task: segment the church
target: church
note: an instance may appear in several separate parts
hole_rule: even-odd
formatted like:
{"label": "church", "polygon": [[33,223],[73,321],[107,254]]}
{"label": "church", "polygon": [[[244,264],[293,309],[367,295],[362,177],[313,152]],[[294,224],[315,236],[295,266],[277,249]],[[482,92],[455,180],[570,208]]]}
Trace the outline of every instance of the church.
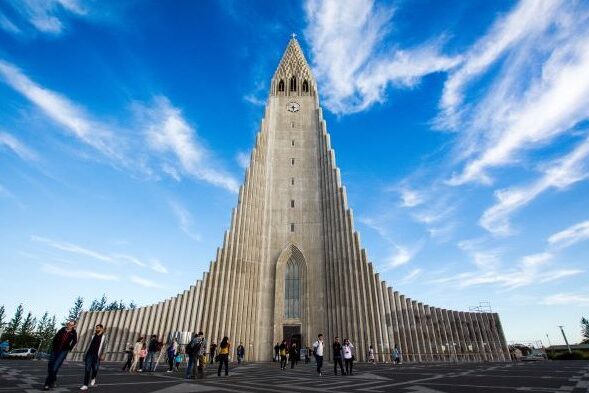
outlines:
{"label": "church", "polygon": [[[80,341],[71,356],[78,361],[82,358],[95,324],[102,322],[110,336],[110,352],[106,360],[122,360],[125,348],[142,336],[156,335],[165,342],[176,336],[182,345],[193,333],[202,330],[210,344],[227,335],[235,348],[240,341],[245,346],[245,361],[267,361],[272,359],[274,345],[284,339],[297,341],[302,347],[311,346],[320,332],[328,344],[337,336],[349,338],[356,348],[356,359],[366,361],[369,345],[373,346],[377,361],[389,361],[392,348],[398,346],[407,362],[452,361],[502,361],[510,358],[499,316],[495,313],[454,311],[424,304],[401,294],[379,277],[361,244],[337,165],[320,104],[316,81],[297,40],[294,36],[289,42],[272,80],[269,95],[236,207],[232,211],[230,226],[207,272],[188,289],[178,295],[155,304],[131,310],[84,312],[78,323]],[[328,360],[331,345],[326,346]]]}

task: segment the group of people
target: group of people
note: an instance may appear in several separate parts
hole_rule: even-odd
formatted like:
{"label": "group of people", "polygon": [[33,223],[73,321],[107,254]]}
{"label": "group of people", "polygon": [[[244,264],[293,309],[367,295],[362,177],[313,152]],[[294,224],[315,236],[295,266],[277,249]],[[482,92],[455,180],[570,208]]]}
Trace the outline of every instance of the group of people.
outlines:
{"label": "group of people", "polygon": [[[338,365],[342,375],[352,375],[353,371],[353,363],[355,359],[354,352],[354,346],[346,337],[341,344],[338,336],[335,336],[332,346],[334,365],[334,374],[338,375]],[[317,339],[313,344],[313,351],[316,361],[318,375],[322,376],[323,359],[325,351],[325,345],[323,339],[323,335],[319,334]],[[344,369],[344,363],[345,365],[345,372]]]}
{"label": "group of people", "polygon": [[[51,345],[51,353],[48,365],[48,374],[45,381],[44,390],[49,390],[56,386],[57,374],[67,355],[74,347],[77,343],[78,339],[77,333],[75,329],[76,325],[76,321],[68,321],[64,327],[59,330],[53,338]],[[105,327],[101,324],[97,324],[87,349],[84,356],[84,375],[83,384],[79,390],[87,390],[89,386],[95,386],[100,363],[103,359],[108,347],[108,338],[105,332]]]}

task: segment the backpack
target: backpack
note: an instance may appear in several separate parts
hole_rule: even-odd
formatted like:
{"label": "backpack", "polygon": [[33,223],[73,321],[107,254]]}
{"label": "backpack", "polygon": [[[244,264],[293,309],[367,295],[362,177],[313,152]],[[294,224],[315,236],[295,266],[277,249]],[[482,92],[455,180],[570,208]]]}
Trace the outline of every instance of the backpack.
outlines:
{"label": "backpack", "polygon": [[197,338],[192,339],[186,348],[187,349],[187,353],[191,355],[198,355],[200,351],[202,344],[202,340],[201,340]]}

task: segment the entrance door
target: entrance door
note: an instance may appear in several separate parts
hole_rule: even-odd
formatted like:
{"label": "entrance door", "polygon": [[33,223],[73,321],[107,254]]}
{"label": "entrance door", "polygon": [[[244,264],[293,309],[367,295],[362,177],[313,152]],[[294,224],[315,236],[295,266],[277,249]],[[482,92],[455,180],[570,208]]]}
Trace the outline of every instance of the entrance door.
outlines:
{"label": "entrance door", "polygon": [[286,340],[289,346],[294,342],[296,342],[298,348],[301,348],[302,339],[301,330],[301,325],[283,325],[283,339]]}

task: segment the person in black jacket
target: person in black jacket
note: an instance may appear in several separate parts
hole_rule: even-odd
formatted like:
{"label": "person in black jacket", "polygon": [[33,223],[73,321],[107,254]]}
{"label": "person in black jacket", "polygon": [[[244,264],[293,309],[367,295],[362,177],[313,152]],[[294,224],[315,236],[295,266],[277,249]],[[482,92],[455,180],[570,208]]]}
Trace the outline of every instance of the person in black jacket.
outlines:
{"label": "person in black jacket", "polygon": [[67,321],[66,326],[60,329],[53,338],[51,348],[51,353],[48,365],[48,374],[45,381],[44,390],[48,390],[51,388],[55,387],[55,383],[57,378],[57,374],[69,351],[71,351],[77,342],[76,321]]}
{"label": "person in black jacket", "polygon": [[108,339],[105,333],[104,325],[100,324],[96,324],[95,331],[85,355],[84,360],[85,366],[84,383],[80,389],[81,390],[87,390],[89,386],[95,386],[97,374],[99,369],[100,363],[104,359],[104,355],[108,352]]}
{"label": "person in black jacket", "polygon": [[341,370],[341,374],[345,376],[345,374],[342,361],[342,346],[340,342],[338,337],[335,337],[334,341],[332,345],[333,350],[334,370],[334,374],[337,375],[337,369],[338,363]]}
{"label": "person in black jacket", "polygon": [[294,368],[299,359],[299,351],[296,342],[293,341],[289,350],[289,360],[291,364],[291,369],[295,369]]}

